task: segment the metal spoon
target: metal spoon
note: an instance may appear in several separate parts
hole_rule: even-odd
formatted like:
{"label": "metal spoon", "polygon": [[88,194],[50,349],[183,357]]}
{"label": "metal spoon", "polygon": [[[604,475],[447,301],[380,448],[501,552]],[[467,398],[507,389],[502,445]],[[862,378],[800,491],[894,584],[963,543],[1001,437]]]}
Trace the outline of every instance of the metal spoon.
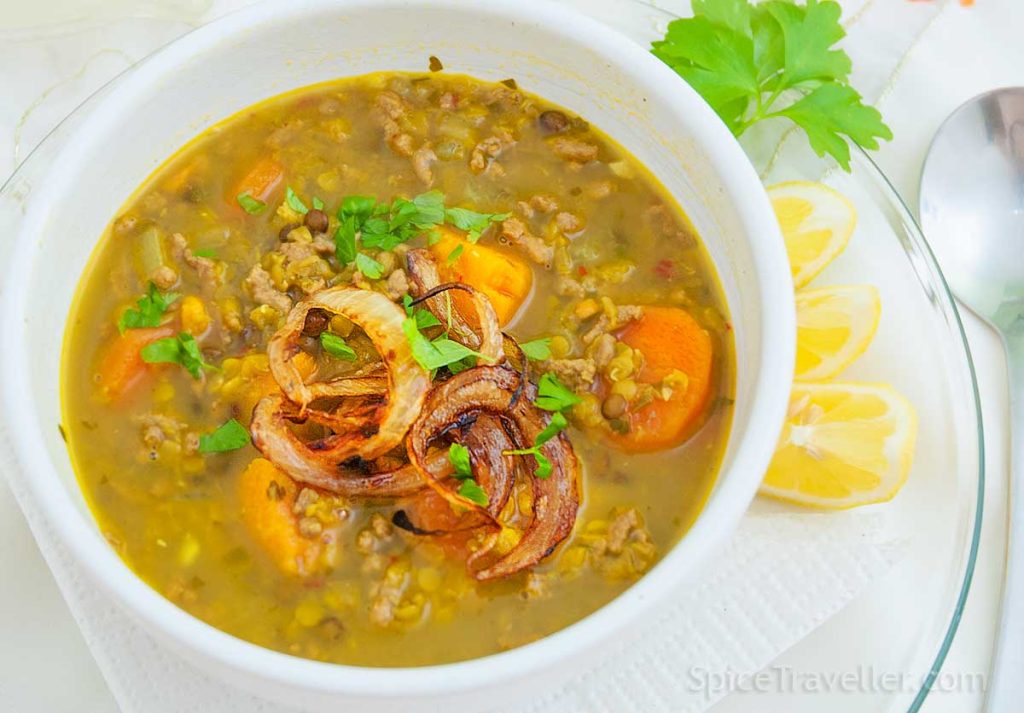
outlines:
{"label": "metal spoon", "polygon": [[955,295],[967,306],[1001,334],[1006,349],[1010,375],[1011,409],[1011,467],[1008,545],[1000,627],[985,708],[991,713],[1019,710],[1024,697],[1024,88],[1006,88],[985,93],[965,103],[946,120],[933,140],[924,167],[920,191],[920,211],[923,226]]}

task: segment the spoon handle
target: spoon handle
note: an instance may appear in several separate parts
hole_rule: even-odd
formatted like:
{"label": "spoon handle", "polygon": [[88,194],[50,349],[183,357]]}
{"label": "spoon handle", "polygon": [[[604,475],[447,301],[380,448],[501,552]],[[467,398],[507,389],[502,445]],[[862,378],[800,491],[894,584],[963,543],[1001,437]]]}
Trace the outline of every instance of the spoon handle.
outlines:
{"label": "spoon handle", "polygon": [[989,679],[986,710],[990,713],[1003,713],[1020,710],[1024,697],[1024,336],[1008,337],[1006,343],[1009,370],[1011,411],[1010,435],[1011,465],[1008,493],[1009,499],[1007,531],[1008,541],[1001,618],[991,675]]}

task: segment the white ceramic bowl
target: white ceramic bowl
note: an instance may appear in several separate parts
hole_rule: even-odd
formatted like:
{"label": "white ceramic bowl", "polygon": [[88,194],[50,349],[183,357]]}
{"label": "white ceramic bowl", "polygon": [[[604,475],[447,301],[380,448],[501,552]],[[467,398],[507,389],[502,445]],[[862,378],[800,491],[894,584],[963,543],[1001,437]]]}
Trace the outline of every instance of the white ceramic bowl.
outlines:
{"label": "white ceramic bowl", "polygon": [[[657,612],[728,539],[754,494],[774,448],[788,398],[794,354],[794,313],[791,282],[783,244],[763,188],[737,143],[706,104],[688,86],[641,47],[592,20],[551,3],[532,0],[494,0],[480,4],[455,0],[303,0],[252,7],[198,30],[162,50],[122,80],[87,118],[36,192],[23,221],[5,281],[0,329],[2,405],[13,456],[46,520],[103,591],[190,660],[257,693],[322,710],[338,710],[339,703],[407,713],[465,704],[471,709],[536,693],[589,665],[607,641],[654,619]],[[681,542],[648,574],[619,598],[585,619],[545,639],[508,652],[455,664],[411,669],[371,669],[318,663],[273,652],[224,634],[175,607],[135,576],[104,541],[81,495],[56,426],[60,418],[58,375],[64,324],[78,279],[105,225],[148,174],[192,136],[251,103],[302,85],[378,70],[424,70],[430,54],[439,55],[447,69],[493,80],[514,77],[522,87],[577,112],[615,138],[653,171],[689,213],[717,267],[732,315],[738,359],[735,418],[722,471],[703,513]]]}

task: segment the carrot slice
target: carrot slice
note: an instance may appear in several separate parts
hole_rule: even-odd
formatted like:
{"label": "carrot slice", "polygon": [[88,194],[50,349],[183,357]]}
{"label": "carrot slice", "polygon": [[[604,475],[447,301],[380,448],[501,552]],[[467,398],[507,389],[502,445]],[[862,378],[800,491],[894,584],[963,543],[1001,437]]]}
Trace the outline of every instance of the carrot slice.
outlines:
{"label": "carrot slice", "polygon": [[267,203],[276,190],[282,185],[284,174],[284,169],[278,162],[266,156],[252,166],[249,171],[236,186],[234,192],[227,196],[228,202],[233,205],[237,205],[237,196],[246,193],[253,198]]}
{"label": "carrot slice", "polygon": [[151,366],[142,360],[141,349],[150,343],[162,338],[173,336],[176,331],[169,325],[143,329],[129,329],[112,341],[102,356],[98,371],[98,384],[101,392],[106,398],[115,401],[125,397],[139,385],[151,371]]}
{"label": "carrot slice", "polygon": [[[430,248],[437,262],[442,280],[462,282],[475,288],[488,297],[502,326],[512,321],[521,306],[529,296],[533,279],[532,270],[528,264],[498,249],[473,243],[463,238],[461,231],[445,227],[438,229],[442,238]],[[475,316],[469,295],[452,291],[452,296],[461,312],[471,321]]]}
{"label": "carrot slice", "polygon": [[297,518],[293,511],[298,488],[295,481],[275,467],[271,462],[262,458],[255,458],[246,468],[239,477],[237,486],[242,519],[253,538],[283,573],[294,575],[305,574],[311,572],[320,553],[320,540],[305,539],[299,532]]}
{"label": "carrot slice", "polygon": [[618,339],[644,355],[644,364],[637,378],[640,383],[657,384],[677,369],[686,374],[688,381],[685,389],[676,389],[667,401],[657,398],[646,405],[627,413],[625,417],[629,425],[629,433],[611,435],[612,441],[624,450],[631,452],[649,452],[677,446],[687,438],[707,407],[711,391],[713,349],[711,337],[688,312],[680,308],[646,306],[641,318],[628,324],[618,334]]}

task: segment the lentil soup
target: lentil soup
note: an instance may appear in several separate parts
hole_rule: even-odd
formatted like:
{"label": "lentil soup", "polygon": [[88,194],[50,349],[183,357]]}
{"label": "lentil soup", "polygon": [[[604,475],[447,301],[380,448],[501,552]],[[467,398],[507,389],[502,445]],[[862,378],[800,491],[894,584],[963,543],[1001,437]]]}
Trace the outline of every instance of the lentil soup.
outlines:
{"label": "lentil soup", "polygon": [[623,592],[679,540],[700,512],[719,469],[731,418],[733,347],[726,310],[709,260],[685,215],[641,164],[586,121],[521,90],[512,80],[493,84],[453,74],[379,73],[301,89],[248,108],[199,136],[153,174],[115,217],[82,279],[66,335],[63,363],[63,429],[80,482],[103,533],[129,566],[175,604],[224,631],[269,648],[319,660],[367,666],[428,665],[482,656],[539,639],[582,618]]}

